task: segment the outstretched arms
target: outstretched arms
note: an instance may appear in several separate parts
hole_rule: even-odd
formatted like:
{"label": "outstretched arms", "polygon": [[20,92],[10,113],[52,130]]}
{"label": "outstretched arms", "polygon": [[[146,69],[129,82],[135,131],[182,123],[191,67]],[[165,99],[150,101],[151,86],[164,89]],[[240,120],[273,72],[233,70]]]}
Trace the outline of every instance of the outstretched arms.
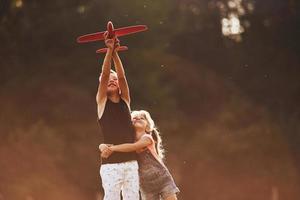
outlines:
{"label": "outstretched arms", "polygon": [[114,151],[117,152],[130,152],[137,151],[146,147],[151,144],[152,144],[153,141],[148,137],[142,137],[141,139],[134,143],[127,143],[116,145],[99,144],[99,149],[101,152],[101,156],[105,158],[109,157]]}
{"label": "outstretched arms", "polygon": [[141,139],[134,143],[127,143],[116,145],[111,146],[108,148],[112,151],[121,152],[130,152],[139,150],[144,148],[151,144],[152,144],[152,140],[150,138],[146,137],[142,137]]}
{"label": "outstretched arms", "polygon": [[107,47],[107,51],[103,62],[101,75],[99,78],[99,82],[98,91],[96,96],[96,100],[98,107],[98,118],[100,119],[102,116],[107,98],[107,86],[109,81],[111,66],[111,60],[113,57],[114,64],[118,79],[119,87],[121,92],[120,97],[125,101],[129,108],[130,108],[130,96],[128,84],[126,78],[125,73],[122,62],[117,52],[120,47],[119,40],[115,38],[109,39],[107,37],[107,33],[105,33],[105,43]]}

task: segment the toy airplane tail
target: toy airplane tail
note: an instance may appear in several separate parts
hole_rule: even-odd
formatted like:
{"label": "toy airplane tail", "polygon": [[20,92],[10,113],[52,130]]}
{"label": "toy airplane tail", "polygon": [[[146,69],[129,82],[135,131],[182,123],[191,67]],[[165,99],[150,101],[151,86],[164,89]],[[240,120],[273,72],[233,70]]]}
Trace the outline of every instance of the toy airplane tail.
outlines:
{"label": "toy airplane tail", "polygon": [[[98,53],[106,53],[107,52],[107,48],[102,48],[100,49],[99,49],[95,52]],[[123,51],[128,50],[128,47],[126,46],[120,46],[118,50],[119,51]]]}

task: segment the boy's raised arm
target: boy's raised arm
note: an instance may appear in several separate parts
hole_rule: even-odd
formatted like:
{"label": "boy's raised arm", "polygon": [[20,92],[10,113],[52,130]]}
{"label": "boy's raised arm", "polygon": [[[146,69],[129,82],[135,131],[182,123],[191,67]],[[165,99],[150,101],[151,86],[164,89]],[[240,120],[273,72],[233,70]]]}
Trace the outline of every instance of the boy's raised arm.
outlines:
{"label": "boy's raised arm", "polygon": [[107,87],[109,80],[110,73],[111,67],[111,61],[113,52],[114,44],[114,39],[107,39],[106,38],[105,43],[108,49],[107,51],[103,62],[101,75],[99,78],[99,82],[98,89],[96,97],[96,100],[98,108],[98,117],[101,118],[101,109],[102,111],[105,105],[105,101],[107,98]]}
{"label": "boy's raised arm", "polygon": [[120,45],[117,41],[115,49],[113,53],[113,58],[114,64],[118,78],[120,90],[121,90],[121,97],[130,107],[130,94],[128,84],[126,79],[125,72],[122,62],[117,52]]}

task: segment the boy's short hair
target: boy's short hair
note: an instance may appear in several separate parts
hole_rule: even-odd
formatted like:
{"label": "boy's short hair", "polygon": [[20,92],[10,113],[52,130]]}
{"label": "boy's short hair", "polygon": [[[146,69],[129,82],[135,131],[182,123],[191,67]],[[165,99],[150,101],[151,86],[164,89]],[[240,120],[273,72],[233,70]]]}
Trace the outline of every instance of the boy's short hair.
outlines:
{"label": "boy's short hair", "polygon": [[[118,77],[116,71],[115,71],[111,69],[110,72],[110,74],[113,74]],[[102,74],[102,72],[101,72],[99,77],[99,81],[100,81]]]}
{"label": "boy's short hair", "polygon": [[117,75],[116,71],[115,71],[111,69],[110,72],[111,73],[117,76]]}

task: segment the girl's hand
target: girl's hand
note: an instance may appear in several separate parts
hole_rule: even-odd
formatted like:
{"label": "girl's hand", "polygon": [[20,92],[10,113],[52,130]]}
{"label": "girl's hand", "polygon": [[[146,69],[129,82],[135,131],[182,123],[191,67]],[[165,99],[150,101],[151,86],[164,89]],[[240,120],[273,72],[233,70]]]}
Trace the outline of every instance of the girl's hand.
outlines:
{"label": "girl's hand", "polygon": [[102,152],[101,155],[102,158],[108,158],[113,152],[112,147],[114,146],[108,146],[106,147],[105,148]]}
{"label": "girl's hand", "polygon": [[99,147],[99,149],[101,153],[101,157],[104,158],[108,158],[113,152],[113,151],[109,149],[112,145],[113,147],[113,144],[100,144]]}
{"label": "girl's hand", "polygon": [[101,154],[101,157],[103,158],[107,158],[114,152],[110,150],[108,146],[106,149],[105,148]]}
{"label": "girl's hand", "polygon": [[100,144],[99,146],[99,150],[102,152],[109,147],[107,146],[109,145],[104,144]]}

